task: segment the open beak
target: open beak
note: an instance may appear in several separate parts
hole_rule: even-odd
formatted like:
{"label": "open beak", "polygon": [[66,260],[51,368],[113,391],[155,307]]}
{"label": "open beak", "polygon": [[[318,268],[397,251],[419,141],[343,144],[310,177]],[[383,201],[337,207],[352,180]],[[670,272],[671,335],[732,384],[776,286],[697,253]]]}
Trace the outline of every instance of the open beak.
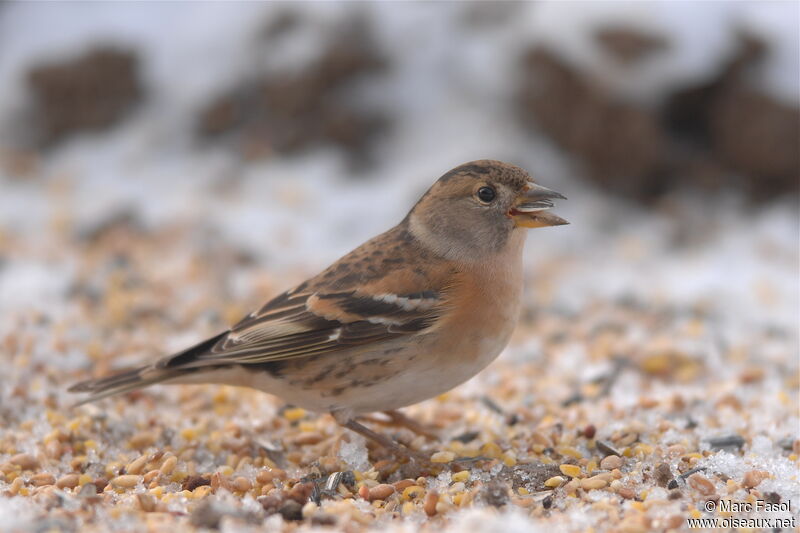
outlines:
{"label": "open beak", "polygon": [[548,211],[553,205],[553,199],[566,199],[566,197],[559,193],[537,184],[531,182],[525,190],[520,194],[509,212],[509,216],[513,219],[517,227],[535,228],[562,225],[570,223]]}

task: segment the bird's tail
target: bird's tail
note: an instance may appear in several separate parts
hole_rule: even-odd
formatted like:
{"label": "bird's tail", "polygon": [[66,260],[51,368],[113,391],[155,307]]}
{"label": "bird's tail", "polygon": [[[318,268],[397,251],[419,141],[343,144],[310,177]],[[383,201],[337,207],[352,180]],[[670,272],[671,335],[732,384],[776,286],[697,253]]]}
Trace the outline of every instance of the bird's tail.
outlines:
{"label": "bird's tail", "polygon": [[111,375],[103,378],[82,381],[72,386],[67,391],[78,393],[90,393],[87,397],[76,403],[75,407],[111,396],[128,392],[172,379],[184,374],[183,370],[173,369],[161,369],[151,365]]}
{"label": "bird's tail", "polygon": [[162,359],[153,364],[101,378],[83,381],[70,387],[67,391],[78,393],[89,393],[89,396],[74,404],[76,406],[102,399],[111,396],[128,392],[155,384],[169,381],[177,382],[190,379],[203,370],[207,370],[211,368],[188,368],[184,366],[184,362],[191,362],[192,358],[207,353],[228,332],[224,332],[187,349]]}

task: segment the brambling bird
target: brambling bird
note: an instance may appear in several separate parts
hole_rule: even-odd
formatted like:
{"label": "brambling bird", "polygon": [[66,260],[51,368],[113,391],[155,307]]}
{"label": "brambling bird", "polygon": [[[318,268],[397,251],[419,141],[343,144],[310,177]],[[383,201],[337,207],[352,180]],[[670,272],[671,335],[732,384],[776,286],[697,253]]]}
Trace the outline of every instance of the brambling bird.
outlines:
{"label": "brambling bird", "polygon": [[500,161],[482,160],[459,165],[439,178],[397,226],[357,247],[318,275],[275,297],[226,331],[175,354],[138,369],[74,385],[69,391],[91,393],[81,404],[158,383],[212,383],[251,387],[277,396],[290,403],[312,411],[331,413],[338,423],[373,440],[399,454],[409,456],[411,452],[357,421],[358,416],[382,410],[400,423],[405,419],[395,410],[442,394],[471,378],[495,359],[507,344],[520,314],[523,276],[522,254],[526,228],[562,225],[568,222],[547,211],[562,195],[535,183],[524,169]]}

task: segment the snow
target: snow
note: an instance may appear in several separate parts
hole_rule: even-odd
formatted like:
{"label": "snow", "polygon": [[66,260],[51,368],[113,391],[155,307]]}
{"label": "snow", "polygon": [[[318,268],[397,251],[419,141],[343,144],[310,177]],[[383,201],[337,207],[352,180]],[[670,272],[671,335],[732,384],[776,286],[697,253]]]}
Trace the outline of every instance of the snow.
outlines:
{"label": "snow", "polygon": [[34,526],[35,522],[35,514],[34,509],[27,500],[21,497],[14,497],[12,498],[0,498],[0,522],[4,531],[24,531]]}
{"label": "snow", "polygon": [[367,471],[370,467],[365,439],[361,435],[349,434],[350,440],[341,442],[338,455],[344,461],[353,469],[359,471]]}

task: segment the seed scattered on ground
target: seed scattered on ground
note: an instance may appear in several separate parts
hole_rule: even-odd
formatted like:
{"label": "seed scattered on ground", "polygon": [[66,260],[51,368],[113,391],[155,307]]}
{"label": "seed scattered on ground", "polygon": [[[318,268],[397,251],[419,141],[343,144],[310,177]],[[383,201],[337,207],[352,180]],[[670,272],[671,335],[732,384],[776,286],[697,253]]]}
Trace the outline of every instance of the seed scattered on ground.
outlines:
{"label": "seed scattered on ground", "polygon": [[67,474],[59,478],[56,482],[56,486],[59,488],[73,488],[78,486],[79,480],[79,474]]}
{"label": "seed scattered on ground", "polygon": [[423,508],[427,516],[431,517],[435,515],[437,511],[437,504],[439,500],[439,494],[434,488],[426,494]]}
{"label": "seed scattered on ground", "polygon": [[31,477],[31,481],[33,485],[38,487],[41,486],[53,485],[56,481],[54,476],[49,473],[40,473]]}
{"label": "seed scattered on ground", "polygon": [[447,463],[451,462],[455,459],[455,455],[453,452],[445,451],[435,452],[431,457],[431,462],[436,463]]}
{"label": "seed scattered on ground", "polygon": [[560,486],[564,483],[565,479],[563,477],[559,476],[553,476],[545,481],[544,484],[547,487],[551,488],[555,488]]}
{"label": "seed scattered on ground", "polygon": [[33,455],[26,453],[22,453],[13,456],[10,460],[10,463],[17,465],[23,470],[33,470],[39,467],[39,462]]}
{"label": "seed scattered on ground", "polygon": [[385,500],[395,492],[394,486],[387,484],[381,484],[376,486],[369,489],[367,498],[369,501],[380,500]]}
{"label": "seed scattered on ground", "polygon": [[160,469],[161,475],[167,476],[172,473],[177,464],[177,457],[173,456],[168,456],[164,461]]}
{"label": "seed scattered on ground", "polygon": [[689,485],[697,490],[704,495],[709,495],[714,494],[716,490],[714,484],[709,480],[701,474],[695,473],[688,477],[687,481]]}
{"label": "seed scattered on ground", "polygon": [[292,408],[286,409],[283,413],[284,418],[285,418],[291,422],[297,421],[305,417],[307,413],[304,409],[300,408]]}
{"label": "seed scattered on ground", "polygon": [[608,484],[607,480],[597,477],[593,477],[589,478],[585,478],[581,480],[581,487],[586,490],[600,489],[605,488]]}
{"label": "seed scattered on ground", "polygon": [[452,475],[452,480],[455,482],[465,482],[469,480],[471,475],[469,470],[463,470]]}
{"label": "seed scattered on ground", "polygon": [[608,455],[601,460],[600,464],[600,468],[607,470],[611,470],[619,468],[622,466],[623,462],[622,458],[617,455]]}
{"label": "seed scattered on ground", "polygon": [[633,490],[631,488],[627,487],[620,487],[617,491],[617,492],[622,498],[627,499],[633,499],[635,498],[635,494]]}
{"label": "seed scattered on ground", "polygon": [[138,474],[142,471],[148,460],[148,457],[145,455],[143,455],[138,458],[130,463],[126,467],[126,472],[130,474]]}
{"label": "seed scattered on ground", "polygon": [[245,492],[249,491],[252,487],[252,483],[246,478],[242,476],[239,476],[234,479],[232,483],[234,489],[240,492]]}
{"label": "seed scattered on ground", "polygon": [[110,484],[116,487],[123,488],[130,488],[136,486],[142,479],[142,477],[138,475],[121,475],[111,479]]}
{"label": "seed scattered on ground", "polygon": [[754,488],[758,486],[761,482],[769,477],[769,472],[761,470],[750,470],[744,473],[742,482],[742,486],[749,488]]}
{"label": "seed scattered on ground", "polygon": [[404,499],[413,499],[419,496],[424,493],[424,489],[421,487],[416,485],[412,485],[407,487],[403,490],[402,495]]}
{"label": "seed scattered on ground", "polygon": [[563,464],[559,466],[560,471],[565,475],[573,478],[577,477],[581,475],[581,471],[580,467],[575,465],[569,464]]}

